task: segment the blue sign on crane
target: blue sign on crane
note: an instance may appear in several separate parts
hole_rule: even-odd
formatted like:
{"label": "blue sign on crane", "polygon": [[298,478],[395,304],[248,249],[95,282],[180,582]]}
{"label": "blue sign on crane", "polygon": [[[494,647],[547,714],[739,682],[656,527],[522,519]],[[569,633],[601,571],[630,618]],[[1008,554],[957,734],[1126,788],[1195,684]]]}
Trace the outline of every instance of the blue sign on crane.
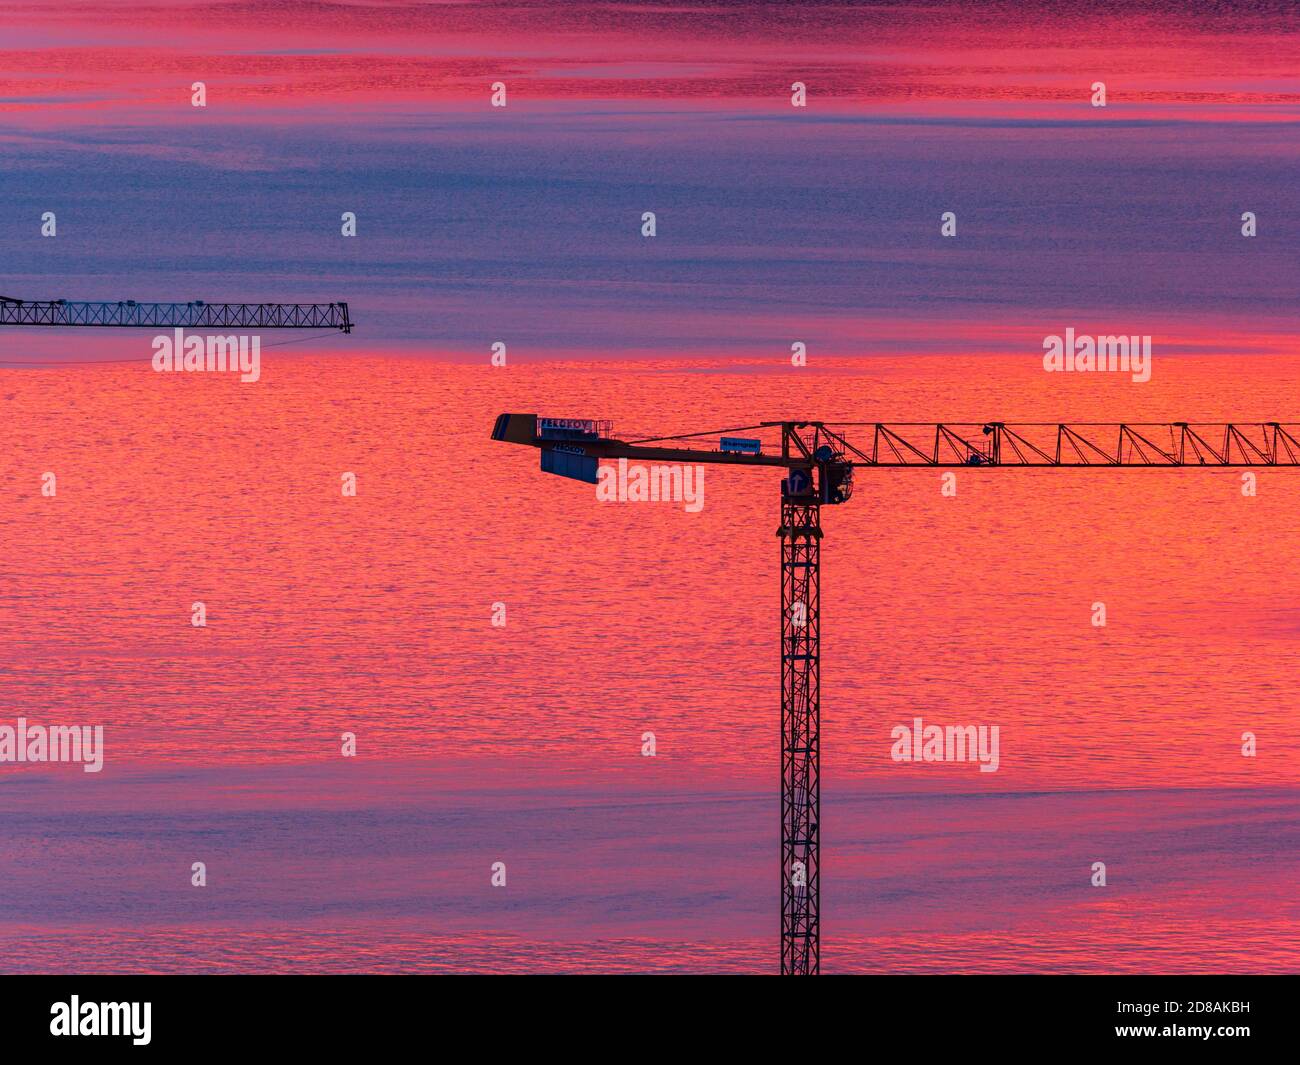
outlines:
{"label": "blue sign on crane", "polygon": [[809,494],[812,490],[812,480],[810,471],[796,468],[790,470],[783,484],[786,496],[800,496]]}

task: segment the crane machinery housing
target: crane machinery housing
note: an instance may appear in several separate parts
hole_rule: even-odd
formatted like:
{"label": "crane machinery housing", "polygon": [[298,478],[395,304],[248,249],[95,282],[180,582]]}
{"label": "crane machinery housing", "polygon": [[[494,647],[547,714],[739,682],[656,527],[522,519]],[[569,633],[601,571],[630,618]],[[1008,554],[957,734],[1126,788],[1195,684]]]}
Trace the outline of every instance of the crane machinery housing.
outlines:
{"label": "crane machinery housing", "polygon": [[[842,504],[850,498],[856,469],[986,467],[1001,469],[1042,467],[1083,469],[1300,466],[1300,425],[1275,423],[1166,423],[829,423],[817,421],[770,421],[744,427],[628,441],[613,438],[609,421],[509,413],[497,417],[491,439],[538,448],[542,471],[595,484],[600,460],[614,459],[783,468],[780,497],[781,619],[781,973],[817,974],[820,964],[819,907],[820,779],[820,580],[821,506]],[[762,440],[733,434],[779,432],[779,450],[764,454]],[[845,430],[853,431],[858,443],[847,440]]]}

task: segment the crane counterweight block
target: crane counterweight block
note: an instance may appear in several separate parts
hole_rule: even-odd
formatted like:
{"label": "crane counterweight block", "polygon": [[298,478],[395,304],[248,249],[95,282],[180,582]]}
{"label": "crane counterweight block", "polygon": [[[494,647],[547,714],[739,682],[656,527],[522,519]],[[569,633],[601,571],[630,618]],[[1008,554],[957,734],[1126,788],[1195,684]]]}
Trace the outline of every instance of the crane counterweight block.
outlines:
{"label": "crane counterweight block", "polygon": [[492,433],[493,440],[533,446],[537,446],[537,414],[502,413],[496,420]]}

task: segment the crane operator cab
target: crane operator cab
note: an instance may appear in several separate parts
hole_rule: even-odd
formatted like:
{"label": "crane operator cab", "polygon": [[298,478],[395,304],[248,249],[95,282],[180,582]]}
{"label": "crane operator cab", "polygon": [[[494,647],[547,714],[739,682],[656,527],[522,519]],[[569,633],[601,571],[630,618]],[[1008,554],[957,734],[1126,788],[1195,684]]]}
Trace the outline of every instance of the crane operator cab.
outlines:
{"label": "crane operator cab", "polygon": [[828,444],[823,444],[814,451],[814,457],[820,465],[821,503],[826,504],[841,504],[851,499],[853,484],[853,466],[844,460],[843,451],[837,451]]}

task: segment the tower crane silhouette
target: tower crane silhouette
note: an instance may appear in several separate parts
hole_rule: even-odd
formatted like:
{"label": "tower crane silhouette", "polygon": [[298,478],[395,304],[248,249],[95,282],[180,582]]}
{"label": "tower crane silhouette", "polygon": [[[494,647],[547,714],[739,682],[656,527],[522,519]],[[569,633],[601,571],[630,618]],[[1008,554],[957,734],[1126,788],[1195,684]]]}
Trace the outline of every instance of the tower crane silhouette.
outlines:
{"label": "tower crane silhouette", "polygon": [[[786,471],[780,496],[782,719],[781,746],[781,973],[817,974],[820,963],[819,918],[820,578],[821,506],[845,504],[851,496],[855,469],[993,467],[998,469],[1040,467],[1081,469],[1300,466],[1300,426],[1265,423],[917,423],[770,421],[744,427],[628,441],[615,439],[610,421],[510,413],[497,417],[492,439],[539,448],[542,471],[595,484],[601,459],[639,459],[647,462],[779,467]],[[765,453],[763,438],[779,432],[779,452]],[[860,443],[850,443],[844,431],[852,431]]]}

